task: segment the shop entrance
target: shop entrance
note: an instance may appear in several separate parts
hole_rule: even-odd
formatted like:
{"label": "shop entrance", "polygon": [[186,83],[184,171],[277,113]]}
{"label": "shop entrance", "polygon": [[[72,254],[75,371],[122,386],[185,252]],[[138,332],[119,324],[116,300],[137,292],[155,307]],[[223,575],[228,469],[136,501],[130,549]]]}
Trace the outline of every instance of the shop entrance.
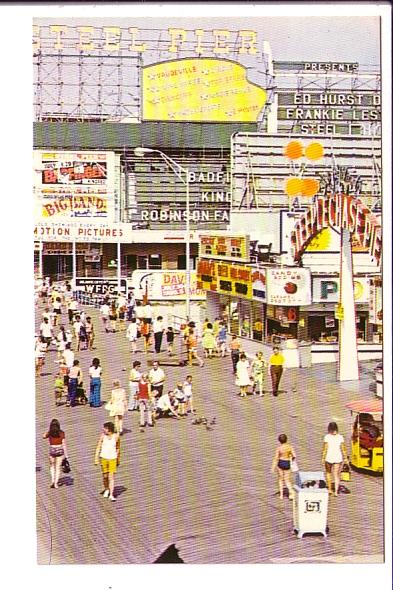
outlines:
{"label": "shop entrance", "polygon": [[68,279],[72,278],[72,255],[58,255],[54,256],[50,255],[43,255],[43,275],[50,278],[55,281]]}

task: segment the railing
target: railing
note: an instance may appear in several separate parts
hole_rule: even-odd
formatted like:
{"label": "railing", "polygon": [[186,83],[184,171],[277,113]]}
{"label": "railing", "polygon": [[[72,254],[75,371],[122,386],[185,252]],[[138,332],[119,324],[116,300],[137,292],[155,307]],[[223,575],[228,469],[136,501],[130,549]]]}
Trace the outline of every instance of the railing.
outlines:
{"label": "railing", "polygon": [[73,297],[82,305],[90,305],[98,309],[102,305],[104,298],[104,296],[99,296],[99,297],[86,293],[82,291],[73,291]]}

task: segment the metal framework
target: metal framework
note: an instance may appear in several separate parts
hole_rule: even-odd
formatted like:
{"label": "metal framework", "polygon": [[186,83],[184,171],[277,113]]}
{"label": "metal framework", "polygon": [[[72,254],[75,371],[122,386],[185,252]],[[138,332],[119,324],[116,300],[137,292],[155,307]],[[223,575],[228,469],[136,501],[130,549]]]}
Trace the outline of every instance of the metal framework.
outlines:
{"label": "metal framework", "polygon": [[[305,94],[313,96],[344,93],[345,94],[352,93],[355,97],[362,94],[370,98],[381,96],[381,72],[363,71],[365,72],[356,71],[352,73],[321,73],[313,72],[305,73],[301,68],[288,70],[279,70],[274,72],[274,84],[277,88],[278,102],[278,109],[289,106],[285,101],[285,96],[295,92],[299,95],[301,101],[295,105],[301,109],[308,108],[316,105],[317,103],[310,104],[305,102]],[[380,119],[375,121],[355,121],[351,122],[350,118],[346,118],[342,121],[336,121],[338,134],[350,134],[374,136],[381,137],[381,126]],[[292,120],[288,120],[278,117],[277,126],[277,132],[285,132],[289,135],[299,133],[300,125],[305,121],[295,116]],[[347,113],[351,108],[347,107],[343,110]],[[358,110],[365,108],[358,105]],[[313,122],[320,122],[315,118]],[[379,103],[376,108],[379,112]]]}
{"label": "metal framework", "polygon": [[[309,197],[299,197],[296,203],[284,193],[285,181],[291,176],[313,176],[320,180],[320,191],[324,190],[327,176],[335,170],[343,169],[347,171],[344,178],[340,178],[340,182],[349,183],[352,189],[372,211],[381,211],[381,142],[379,138],[362,136],[358,137],[349,136],[323,137],[318,138],[326,150],[323,159],[315,162],[307,161],[290,161],[284,156],[283,149],[288,140],[288,136],[281,133],[274,134],[250,133],[239,132],[233,136],[231,149],[232,163],[231,187],[232,209],[275,208],[309,203]],[[307,136],[293,135],[292,138],[302,142]]]}
{"label": "metal framework", "polygon": [[[168,51],[168,31],[156,29],[138,31],[138,46],[145,45],[149,50],[139,52],[130,50],[130,28],[119,28],[118,49],[107,48],[102,33],[102,28],[93,27],[91,41],[94,48],[89,50],[78,50],[80,38],[79,27],[67,25],[67,33],[55,35],[50,25],[36,26],[35,49],[33,53],[34,75],[34,108],[36,121],[90,121],[141,122],[141,70],[143,66],[164,61],[195,57],[220,57],[238,62],[246,67],[249,80],[267,89],[268,100],[259,116],[261,128],[271,101],[274,88],[271,73],[271,58],[265,51],[269,51],[268,44],[264,43],[264,51],[254,55],[243,55],[240,50],[242,42],[239,31],[228,31],[231,36],[228,42],[228,52],[218,56],[214,51],[214,42],[209,38],[203,42],[203,52],[197,54],[195,48],[195,31],[188,31],[191,38],[181,43],[175,52]],[[212,31],[204,31],[205,37],[211,37]]]}

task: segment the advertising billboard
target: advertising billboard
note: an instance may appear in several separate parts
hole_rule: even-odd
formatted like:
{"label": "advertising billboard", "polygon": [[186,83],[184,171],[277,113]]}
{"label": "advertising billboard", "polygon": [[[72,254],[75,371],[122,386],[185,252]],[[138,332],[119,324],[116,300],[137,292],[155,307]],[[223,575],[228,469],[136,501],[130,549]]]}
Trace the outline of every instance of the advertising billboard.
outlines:
{"label": "advertising billboard", "polygon": [[126,279],[121,279],[119,284],[117,278],[78,278],[77,276],[75,285],[77,291],[82,291],[94,298],[100,299],[109,292],[112,296],[119,292],[126,293]]}
{"label": "advertising billboard", "polygon": [[217,263],[217,292],[228,295],[249,299],[253,298],[252,268],[241,265],[230,264],[222,262],[223,263]]}
{"label": "advertising billboard", "polygon": [[205,58],[191,58],[164,62],[143,67],[142,78],[142,120],[217,122],[256,122],[267,98],[266,90],[247,80],[247,69],[239,64],[225,59]]}
{"label": "advertising billboard", "polygon": [[311,304],[311,275],[309,269],[305,268],[266,268],[267,297],[267,303],[272,305],[293,306],[307,305]]}
{"label": "advertising billboard", "polygon": [[[132,279],[128,281],[129,287],[134,287],[136,298],[142,298],[147,288],[148,298],[153,301],[160,300],[185,300],[186,296],[186,272],[177,270],[169,271],[155,270],[157,271],[135,270],[132,275]],[[204,291],[197,286],[197,275],[196,271],[190,271],[190,300],[204,300],[206,297]]]}
{"label": "advertising billboard", "polygon": [[65,152],[34,151],[34,171],[35,215],[37,220],[50,220],[54,221],[76,219],[80,220],[87,219],[113,222],[115,218],[115,193],[117,189],[115,179],[115,154],[111,152]]}
{"label": "advertising billboard", "polygon": [[381,93],[371,90],[343,90],[337,91],[311,90],[307,86],[303,91],[295,90],[278,92],[278,109],[277,116],[281,128],[281,123],[291,123],[293,132],[308,135],[320,135],[324,134],[341,135],[366,135],[371,124],[375,130],[381,131]]}
{"label": "advertising billboard", "polygon": [[261,301],[266,303],[266,269],[260,268],[252,271],[252,281],[253,299]]}
{"label": "advertising billboard", "polygon": [[369,309],[369,322],[376,325],[383,325],[383,317],[382,294],[382,280],[376,277],[370,279],[369,290],[370,288]]}
{"label": "advertising billboard", "polygon": [[[312,282],[312,301],[315,302],[328,303],[332,302],[336,303],[339,302],[340,292],[340,280],[338,276],[326,276],[322,277],[313,277]],[[355,303],[368,303],[370,298],[370,293],[369,280],[365,277],[354,277],[354,293]]]}
{"label": "advertising billboard", "polygon": [[223,260],[231,260],[241,262],[248,262],[250,257],[249,254],[249,236],[245,235],[241,235],[237,236],[233,235],[200,235],[200,249],[199,253],[201,257],[218,259]]}

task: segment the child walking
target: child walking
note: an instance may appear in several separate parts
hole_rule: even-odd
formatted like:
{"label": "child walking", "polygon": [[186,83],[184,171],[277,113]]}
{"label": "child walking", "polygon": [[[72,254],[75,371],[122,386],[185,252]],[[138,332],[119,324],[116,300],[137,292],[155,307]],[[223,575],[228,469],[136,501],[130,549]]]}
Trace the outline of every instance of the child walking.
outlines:
{"label": "child walking", "polygon": [[100,437],[96,448],[95,457],[95,465],[98,465],[100,458],[103,477],[104,490],[100,494],[112,501],[116,500],[114,493],[114,485],[115,481],[114,477],[120,462],[120,437],[115,431],[115,427],[113,422],[106,422],[103,426],[103,432]]}
{"label": "child walking", "polygon": [[186,400],[182,382],[178,382],[174,391],[174,394],[176,399],[178,403],[178,414],[181,416],[186,416]]}
{"label": "child walking", "polygon": [[294,448],[288,443],[287,434],[279,434],[278,440],[280,444],[276,449],[272,464],[272,474],[277,470],[278,477],[279,495],[280,499],[283,499],[284,486],[286,486],[289,492],[289,497],[292,501],[294,497],[294,492],[291,480],[291,461],[296,458]]}
{"label": "child walking", "polygon": [[183,389],[185,397],[186,405],[186,414],[190,413],[195,414],[195,411],[193,405],[192,379],[192,375],[187,375],[186,378],[185,382],[183,384]]}

